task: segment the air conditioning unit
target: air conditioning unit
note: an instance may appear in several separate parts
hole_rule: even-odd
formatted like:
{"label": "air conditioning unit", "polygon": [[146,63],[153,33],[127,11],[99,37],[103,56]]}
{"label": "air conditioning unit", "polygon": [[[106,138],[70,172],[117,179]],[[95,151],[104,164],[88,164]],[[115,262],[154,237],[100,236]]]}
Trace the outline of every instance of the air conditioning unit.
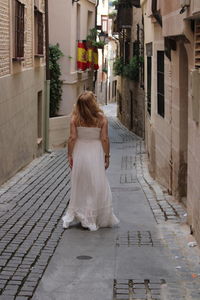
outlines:
{"label": "air conditioning unit", "polygon": [[182,8],[185,7],[190,6],[190,1],[192,0],[180,0],[180,5]]}

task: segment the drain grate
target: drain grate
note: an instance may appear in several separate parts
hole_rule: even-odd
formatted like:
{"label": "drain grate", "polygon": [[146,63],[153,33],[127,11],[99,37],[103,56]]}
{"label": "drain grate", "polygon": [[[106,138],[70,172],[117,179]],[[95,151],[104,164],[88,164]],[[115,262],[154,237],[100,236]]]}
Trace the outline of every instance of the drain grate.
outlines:
{"label": "drain grate", "polygon": [[121,184],[130,183],[137,183],[136,177],[134,176],[132,175],[134,174],[121,174],[120,177],[120,182]]}
{"label": "drain grate", "polygon": [[151,247],[157,246],[161,246],[161,241],[157,238],[153,236],[152,235],[150,231],[128,231],[128,232],[117,237],[116,244],[116,246],[129,246],[127,247],[134,246],[153,246]]}
{"label": "drain grate", "polygon": [[121,280],[123,279],[114,279],[113,290],[113,300],[145,300],[143,299],[150,300],[160,300],[161,298],[161,285],[166,283],[164,279],[159,280],[157,281],[146,279],[142,280],[130,279]]}
{"label": "drain grate", "polygon": [[75,257],[80,260],[89,260],[93,258],[90,256],[84,255],[79,256]]}
{"label": "drain grate", "polygon": [[121,163],[121,170],[132,170],[134,166],[134,161],[133,156],[122,156]]}

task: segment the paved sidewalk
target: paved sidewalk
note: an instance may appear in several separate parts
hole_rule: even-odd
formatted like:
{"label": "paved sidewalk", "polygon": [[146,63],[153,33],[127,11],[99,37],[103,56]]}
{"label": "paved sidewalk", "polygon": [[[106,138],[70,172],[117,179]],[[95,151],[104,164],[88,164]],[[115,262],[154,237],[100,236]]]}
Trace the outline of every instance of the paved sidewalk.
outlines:
{"label": "paved sidewalk", "polygon": [[147,158],[144,149],[143,141],[120,124],[114,116],[116,105],[108,105],[105,109],[110,120],[111,160],[111,165],[107,173],[112,188],[114,210],[121,222],[119,227],[90,232],[81,228],[79,224],[75,224],[69,230],[63,230],[61,219],[69,200],[70,182],[70,175],[65,150],[59,150],[34,161],[24,170],[20,172],[0,189],[0,238],[0,249],[1,253],[0,264],[0,287],[1,291],[0,300],[9,300],[13,299],[22,300],[98,300],[165,299],[170,300],[189,299],[200,299],[200,259],[198,247],[188,247],[188,242],[194,241],[185,222],[186,218],[184,209],[177,203],[150,177],[147,167]]}

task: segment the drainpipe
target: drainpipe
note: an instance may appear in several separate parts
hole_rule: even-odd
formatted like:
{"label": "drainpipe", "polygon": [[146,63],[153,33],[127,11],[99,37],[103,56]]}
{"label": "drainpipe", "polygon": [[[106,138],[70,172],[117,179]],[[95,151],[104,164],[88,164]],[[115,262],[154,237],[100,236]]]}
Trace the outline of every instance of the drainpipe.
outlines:
{"label": "drainpipe", "polygon": [[49,60],[49,31],[48,12],[48,0],[45,0],[45,39],[46,57],[46,71],[45,90],[45,151],[49,153],[51,153],[51,151],[49,148],[49,114],[50,96],[50,79]]}
{"label": "drainpipe", "polygon": [[[97,28],[97,16],[98,10],[99,0],[96,1],[95,10],[95,28]],[[95,70],[94,75],[94,79],[95,77],[93,84],[93,89],[95,92],[95,88],[97,79],[97,70]]]}

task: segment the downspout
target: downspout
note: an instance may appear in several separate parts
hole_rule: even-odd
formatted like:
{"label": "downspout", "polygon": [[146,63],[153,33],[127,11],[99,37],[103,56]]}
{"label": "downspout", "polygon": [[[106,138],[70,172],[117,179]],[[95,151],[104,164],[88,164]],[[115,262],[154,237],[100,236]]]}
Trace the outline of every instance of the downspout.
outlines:
{"label": "downspout", "polygon": [[[97,28],[97,16],[98,10],[99,0],[96,1],[95,10],[95,28]],[[93,89],[95,92],[95,88],[97,79],[97,72],[99,71],[95,70],[94,79],[95,77],[93,84]]]}
{"label": "downspout", "polygon": [[49,115],[50,97],[50,79],[49,60],[49,23],[48,18],[49,20],[48,13],[48,0],[45,0],[45,40],[46,58],[46,71],[45,90],[45,151],[49,153],[51,153],[51,151],[49,148]]}

